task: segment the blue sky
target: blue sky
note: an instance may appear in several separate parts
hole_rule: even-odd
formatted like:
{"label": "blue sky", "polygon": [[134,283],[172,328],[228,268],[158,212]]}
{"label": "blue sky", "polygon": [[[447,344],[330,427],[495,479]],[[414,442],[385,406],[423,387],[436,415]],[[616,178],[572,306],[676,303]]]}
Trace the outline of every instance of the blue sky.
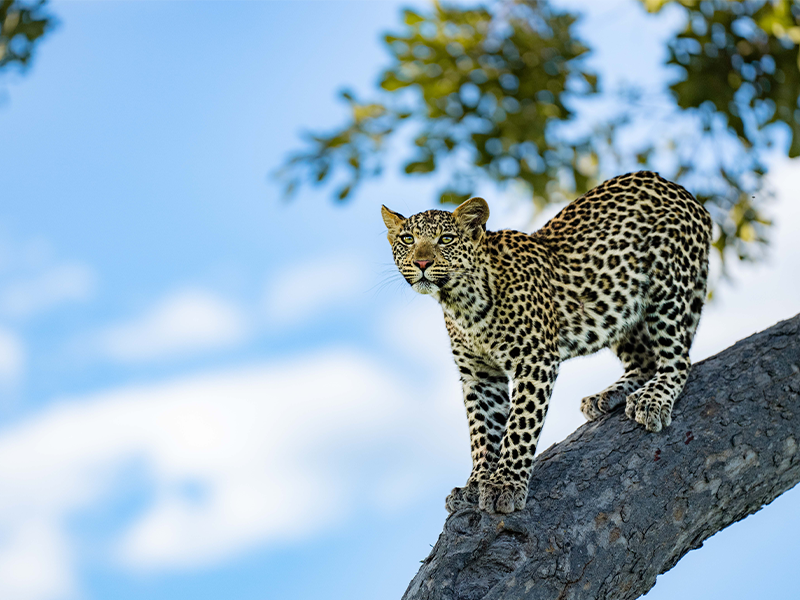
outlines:
{"label": "blue sky", "polygon": [[[431,207],[437,182],[400,178],[395,171],[365,186],[347,206],[334,206],[326,189],[304,189],[288,204],[268,176],[308,129],[334,127],[346,114],[334,94],[346,84],[367,95],[385,61],[379,34],[396,27],[403,4],[392,2],[139,2],[63,2],[52,5],[61,25],[42,44],[28,74],[0,78],[0,166],[0,574],[0,597],[11,600],[182,598],[201,599],[398,598],[435,540],[445,519],[444,498],[469,472],[468,438],[458,384],[437,306],[393,279],[390,253],[378,209],[381,203],[406,214]],[[800,549],[800,495],[792,490],[766,509],[720,534],[662,578],[647,598],[701,597],[731,599],[791,595],[793,566]],[[799,163],[775,158],[771,173],[778,200],[769,208],[778,223],[770,259],[759,267],[734,267],[735,285],[721,287],[721,299],[705,312],[693,353],[697,360],[800,310],[800,209],[795,202]],[[660,41],[680,22],[675,13],[648,18],[633,0],[598,2],[560,2],[589,12],[580,31],[598,50],[591,61],[609,80],[657,87],[664,79]],[[564,365],[543,436],[543,449],[582,424],[578,400],[612,382],[620,372],[612,356],[603,354]],[[486,187],[494,227],[531,228],[532,213],[513,191]]]}

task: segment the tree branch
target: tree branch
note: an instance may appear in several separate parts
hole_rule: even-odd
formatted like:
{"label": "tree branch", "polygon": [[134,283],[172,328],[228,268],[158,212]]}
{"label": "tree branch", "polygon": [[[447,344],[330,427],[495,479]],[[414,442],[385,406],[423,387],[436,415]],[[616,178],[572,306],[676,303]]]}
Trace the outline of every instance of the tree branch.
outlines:
{"label": "tree branch", "polygon": [[526,510],[508,515],[492,515],[469,507],[448,517],[442,535],[405,592],[404,600],[570,600],[587,599],[630,600],[643,595],[655,584],[657,576],[673,567],[680,558],[716,532],[753,513],[800,481],[800,314],[761,332],[694,366],[688,382],[674,409],[672,426],[657,434],[649,433],[619,411],[582,426],[561,443],[543,452],[535,461]]}

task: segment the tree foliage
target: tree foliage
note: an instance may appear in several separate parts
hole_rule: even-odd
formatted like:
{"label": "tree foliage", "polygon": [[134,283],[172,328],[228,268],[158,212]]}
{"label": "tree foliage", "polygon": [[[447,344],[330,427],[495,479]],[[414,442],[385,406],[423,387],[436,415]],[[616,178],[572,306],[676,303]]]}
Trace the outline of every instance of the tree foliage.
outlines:
{"label": "tree foliage", "polygon": [[[668,64],[675,66],[681,75],[669,88],[679,109],[697,117],[698,133],[683,142],[684,149],[693,146],[693,150],[681,153],[677,177],[689,181],[697,195],[710,209],[720,227],[715,246],[721,251],[728,247],[735,249],[741,259],[752,256],[748,243],[765,241],[766,227],[770,223],[760,213],[756,199],[765,192],[762,178],[766,170],[765,157],[775,144],[779,127],[788,139],[779,150],[794,158],[800,154],[800,2],[793,0],[746,1],[644,0],[647,9],[656,13],[671,4],[680,6],[686,16],[686,27],[668,43]],[[700,152],[709,152],[714,159],[704,161],[697,159]]]}
{"label": "tree foliage", "polygon": [[512,180],[527,183],[541,205],[563,197],[565,179],[570,191],[586,192],[597,179],[597,157],[586,135],[570,140],[557,129],[576,117],[566,101],[569,94],[585,96],[597,93],[597,76],[585,66],[583,58],[589,50],[574,34],[575,15],[555,10],[545,3],[509,3],[489,8],[462,9],[434,4],[429,15],[404,10],[404,31],[383,37],[393,62],[380,76],[383,102],[359,103],[349,91],[342,94],[352,107],[352,121],[330,135],[309,135],[309,149],[290,158],[284,173],[292,189],[305,174],[322,182],[339,166],[349,171],[338,198],[346,199],[365,175],[379,173],[386,140],[407,119],[416,123],[412,155],[402,167],[406,174],[430,173],[445,167],[452,175],[439,200],[458,204],[472,193],[479,177],[486,176],[499,182]]}
{"label": "tree foliage", "polygon": [[[457,204],[471,195],[482,180],[519,184],[539,208],[574,198],[608,176],[636,168],[652,168],[688,187],[709,209],[718,225],[715,245],[723,257],[758,258],[771,224],[760,211],[769,191],[765,186],[765,156],[777,150],[793,157],[800,154],[800,63],[800,0],[702,0],[640,0],[640,5],[655,15],[663,10],[682,11],[687,25],[668,42],[667,63],[674,76],[670,88],[605,90],[585,61],[591,51],[575,32],[578,15],[555,8],[544,0],[506,0],[469,8],[433,4],[424,14],[405,9],[400,31],[383,37],[391,60],[380,76],[377,98],[364,102],[348,91],[341,93],[351,112],[347,122],[333,132],[307,134],[305,148],[289,157],[278,172],[289,194],[302,182],[336,182],[335,197],[347,200],[365,178],[382,174],[389,139],[411,140],[410,155],[401,167],[409,175],[440,174],[447,180],[438,200]],[[405,126],[407,136],[395,135]],[[631,134],[647,130],[646,136]]]}
{"label": "tree foliage", "polygon": [[27,67],[32,57],[36,44],[53,25],[53,18],[45,13],[44,7],[46,2],[42,1],[30,3],[21,2],[17,0],[0,0],[0,71],[14,64],[23,68]]}

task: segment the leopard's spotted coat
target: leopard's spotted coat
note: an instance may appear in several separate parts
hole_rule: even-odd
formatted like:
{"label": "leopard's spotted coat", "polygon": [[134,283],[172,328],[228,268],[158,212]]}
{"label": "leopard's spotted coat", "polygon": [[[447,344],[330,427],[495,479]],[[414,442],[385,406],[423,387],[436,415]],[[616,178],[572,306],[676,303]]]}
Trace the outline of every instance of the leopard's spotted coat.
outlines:
{"label": "leopard's spotted coat", "polygon": [[673,403],[685,384],[690,367],[689,352],[705,297],[712,224],[708,212],[683,188],[651,172],[639,172],[612,178],[565,207],[559,214],[533,235],[510,230],[486,232],[489,209],[484,199],[472,198],[451,213],[433,209],[407,218],[382,207],[397,268],[417,292],[431,295],[441,303],[456,365],[460,371],[470,430],[473,470],[464,488],[455,488],[445,503],[449,512],[476,502],[486,511],[511,512],[525,507],[532,462],[560,361],[612,346],[625,367],[624,375],[608,389],[582,400],[581,411],[591,420],[625,403],[627,416],[655,432],[670,424]]}

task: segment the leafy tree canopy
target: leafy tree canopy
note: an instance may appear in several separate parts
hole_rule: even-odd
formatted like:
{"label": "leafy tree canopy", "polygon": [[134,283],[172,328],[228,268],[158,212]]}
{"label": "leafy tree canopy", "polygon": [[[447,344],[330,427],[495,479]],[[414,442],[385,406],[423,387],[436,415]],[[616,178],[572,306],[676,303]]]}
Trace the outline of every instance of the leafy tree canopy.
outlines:
{"label": "leafy tree canopy", "polygon": [[349,198],[365,178],[381,174],[388,141],[405,126],[413,140],[411,154],[402,167],[409,176],[443,172],[449,179],[438,200],[457,204],[471,196],[480,180],[520,184],[539,209],[580,195],[607,177],[635,168],[652,168],[688,187],[711,212],[718,226],[715,245],[723,259],[731,255],[744,259],[758,259],[771,223],[761,214],[761,206],[770,193],[764,182],[766,154],[774,151],[800,156],[800,0],[639,0],[646,11],[681,10],[686,26],[668,42],[667,62],[674,76],[668,90],[625,89],[605,91],[585,60],[591,51],[575,32],[576,15],[553,7],[546,0],[505,0],[465,9],[436,3],[424,14],[405,9],[400,31],[383,37],[391,60],[380,76],[380,90],[374,100],[363,101],[347,90],[341,94],[350,107],[350,119],[334,132],[307,134],[305,148],[289,157],[278,173],[290,195],[301,182],[339,182],[334,194],[340,201]]}
{"label": "leafy tree canopy", "polygon": [[14,63],[22,68],[27,67],[32,57],[34,48],[37,42],[53,24],[53,18],[45,14],[44,1],[26,3],[15,0],[0,0],[0,72]]}

